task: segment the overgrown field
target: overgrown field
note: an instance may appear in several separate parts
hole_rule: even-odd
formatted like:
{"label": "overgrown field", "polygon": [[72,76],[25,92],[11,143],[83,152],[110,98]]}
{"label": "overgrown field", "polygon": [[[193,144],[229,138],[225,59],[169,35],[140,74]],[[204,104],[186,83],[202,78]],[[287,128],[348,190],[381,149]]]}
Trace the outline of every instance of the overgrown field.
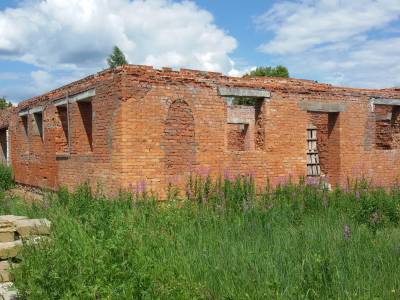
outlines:
{"label": "overgrown field", "polygon": [[160,204],[146,194],[135,195],[124,193],[112,200],[100,195],[94,195],[85,185],[72,194],[65,191],[47,195],[42,204],[30,205],[1,194],[0,214],[20,214],[32,217],[46,217],[54,223],[51,241],[37,246],[26,247],[21,255],[23,263],[16,273],[16,285],[27,299],[348,299],[400,299],[400,190],[394,187],[390,192],[361,185],[346,192],[339,190],[329,192],[317,186],[287,184],[275,190],[266,189],[261,195],[255,195],[253,182],[248,177],[232,181],[222,180],[215,182],[198,178],[190,183],[188,195],[191,199],[173,199]]}

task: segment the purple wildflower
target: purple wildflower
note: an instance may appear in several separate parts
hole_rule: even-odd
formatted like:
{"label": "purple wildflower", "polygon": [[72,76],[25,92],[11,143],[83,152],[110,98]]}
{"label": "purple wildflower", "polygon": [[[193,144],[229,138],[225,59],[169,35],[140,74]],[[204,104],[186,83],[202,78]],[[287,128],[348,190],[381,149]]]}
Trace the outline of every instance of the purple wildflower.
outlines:
{"label": "purple wildflower", "polygon": [[280,177],[276,177],[275,180],[276,184],[274,185],[279,186],[283,186],[287,185],[288,181],[288,178],[285,176],[278,176]]}
{"label": "purple wildflower", "polygon": [[207,178],[210,174],[211,169],[209,168],[211,167],[202,167],[198,169],[198,171],[199,175],[203,177],[203,178]]}
{"label": "purple wildflower", "polygon": [[319,183],[319,181],[317,177],[307,177],[306,182],[307,185],[313,186],[317,186]]}
{"label": "purple wildflower", "polygon": [[225,169],[224,172],[224,179],[228,181],[232,181],[233,177],[230,170],[229,169]]}
{"label": "purple wildflower", "polygon": [[140,194],[146,192],[146,182],[143,178],[137,185],[136,188],[136,192]]}
{"label": "purple wildflower", "polygon": [[254,170],[249,170],[247,175],[249,175],[247,176],[253,179],[254,178],[256,173],[255,172]]}

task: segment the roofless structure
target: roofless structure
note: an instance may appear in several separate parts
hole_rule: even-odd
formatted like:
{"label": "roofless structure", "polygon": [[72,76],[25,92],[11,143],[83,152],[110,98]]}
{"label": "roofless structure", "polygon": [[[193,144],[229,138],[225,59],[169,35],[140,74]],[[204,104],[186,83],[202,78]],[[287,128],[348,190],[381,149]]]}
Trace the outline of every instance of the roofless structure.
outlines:
{"label": "roofless structure", "polygon": [[331,185],[344,185],[349,177],[371,176],[377,184],[389,186],[398,178],[400,157],[400,89],[369,90],[335,87],[306,80],[270,78],[244,78],[228,77],[218,73],[182,69],[178,72],[166,67],[160,70],[145,66],[126,65],[112,70],[107,70],[67,85],[43,95],[21,102],[17,107],[1,112],[0,121],[1,159],[13,167],[16,181],[23,184],[53,189],[65,186],[72,188],[85,181],[94,186],[100,184],[112,191],[145,183],[147,188],[162,195],[170,184],[183,187],[189,175],[195,172],[203,174],[233,176],[237,174],[252,174],[260,186],[268,182],[278,184],[290,177],[326,177]]}

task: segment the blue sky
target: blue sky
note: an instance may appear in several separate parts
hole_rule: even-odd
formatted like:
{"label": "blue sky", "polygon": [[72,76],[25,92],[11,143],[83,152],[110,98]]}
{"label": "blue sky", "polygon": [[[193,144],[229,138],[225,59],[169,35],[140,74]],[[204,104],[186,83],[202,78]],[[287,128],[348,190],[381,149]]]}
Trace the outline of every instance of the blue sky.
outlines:
{"label": "blue sky", "polygon": [[257,66],[282,64],[287,66],[292,77],[311,79],[336,85],[372,88],[400,86],[400,0],[303,0],[271,1],[261,0],[245,1],[200,0],[194,1],[146,0],[0,0],[0,96],[5,96],[15,103],[106,68],[106,58],[114,45],[118,45],[125,53],[130,63],[178,68],[182,67],[218,71],[234,76],[238,76]]}

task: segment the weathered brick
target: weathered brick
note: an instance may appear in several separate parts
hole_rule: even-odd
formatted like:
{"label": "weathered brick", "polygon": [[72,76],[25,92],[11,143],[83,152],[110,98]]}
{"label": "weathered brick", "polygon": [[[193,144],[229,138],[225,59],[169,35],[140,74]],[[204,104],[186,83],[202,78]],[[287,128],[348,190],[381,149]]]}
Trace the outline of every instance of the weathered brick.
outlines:
{"label": "weathered brick", "polygon": [[0,242],[10,242],[15,240],[15,233],[16,229],[15,225],[11,222],[7,221],[0,221]]}
{"label": "weathered brick", "polygon": [[[174,71],[170,69],[157,70],[150,67],[128,65],[117,69],[103,71],[45,94],[20,103],[18,107],[0,112],[0,129],[8,127],[11,150],[11,162],[17,182],[56,190],[63,185],[72,188],[85,181],[95,188],[98,183],[111,192],[123,188],[152,190],[163,195],[170,183],[183,187],[189,173],[198,172],[218,176],[227,172],[234,174],[252,173],[259,185],[265,184],[267,180],[276,185],[289,176],[296,178],[307,175],[307,127],[313,115],[320,115],[319,130],[322,168],[333,185],[346,183],[348,177],[368,176],[374,179],[376,184],[390,186],[400,175],[399,165],[400,159],[398,144],[400,128],[397,124],[396,107],[384,106],[393,113],[390,121],[381,117],[380,105],[375,105],[375,111],[370,110],[370,100],[374,98],[400,99],[400,91],[396,89],[371,90],[336,87],[307,80],[276,78],[244,78],[228,77],[217,73],[188,70]],[[257,90],[254,95],[271,95],[266,99],[259,99],[245,134],[234,130],[228,121],[234,113],[225,100],[218,92],[219,87]],[[95,89],[96,93],[90,104],[70,103],[68,120],[65,108],[56,107],[53,101],[91,89]],[[44,129],[42,138],[32,115],[28,115],[26,135],[23,119],[17,115],[20,110],[43,106]]]}
{"label": "weathered brick", "polygon": [[21,220],[17,220],[14,222],[16,229],[16,230],[20,236],[24,238],[26,237],[38,235],[49,235],[50,233],[51,222],[46,219],[23,219]]}
{"label": "weathered brick", "polygon": [[22,241],[20,240],[15,240],[17,241],[10,242],[6,242],[0,243],[0,259],[6,259],[16,257],[18,253],[19,253],[22,247]]}

